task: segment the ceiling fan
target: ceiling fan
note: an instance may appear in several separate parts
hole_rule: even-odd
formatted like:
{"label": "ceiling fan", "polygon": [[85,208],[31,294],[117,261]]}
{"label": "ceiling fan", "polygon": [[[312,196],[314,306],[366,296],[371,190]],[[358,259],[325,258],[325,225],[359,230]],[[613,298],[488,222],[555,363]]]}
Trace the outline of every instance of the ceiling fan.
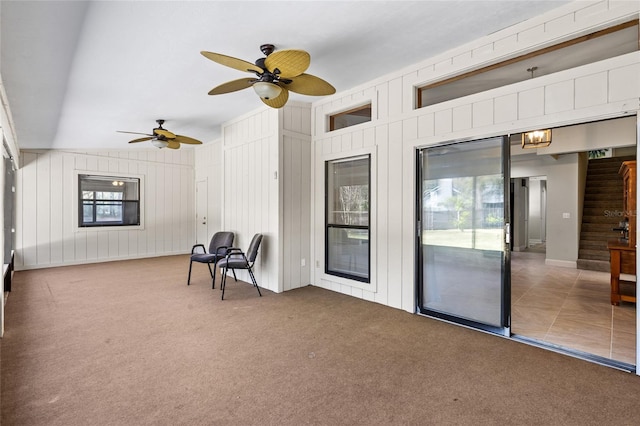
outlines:
{"label": "ceiling fan", "polygon": [[335,93],[335,88],[330,84],[322,79],[312,75],[304,73],[310,64],[310,55],[305,50],[291,49],[276,51],[273,44],[264,44],[259,47],[265,57],[257,59],[254,64],[243,60],[217,53],[201,51],[202,55],[211,60],[220,64],[242,71],[254,73],[256,78],[244,78],[227,82],[213,88],[208,94],[213,95],[228,93],[252,87],[260,97],[265,104],[273,108],[281,108],[286,104],[290,91],[304,95],[319,96],[329,95]]}
{"label": "ceiling fan", "polygon": [[179,149],[181,144],[202,144],[202,142],[198,140],[185,136],[175,134],[163,128],[162,125],[166,121],[162,119],[155,120],[158,124],[158,127],[153,129],[152,134],[124,131],[117,131],[123,133],[147,135],[146,137],[135,139],[128,142],[131,143],[135,143],[149,141],[156,147],[161,148]]}

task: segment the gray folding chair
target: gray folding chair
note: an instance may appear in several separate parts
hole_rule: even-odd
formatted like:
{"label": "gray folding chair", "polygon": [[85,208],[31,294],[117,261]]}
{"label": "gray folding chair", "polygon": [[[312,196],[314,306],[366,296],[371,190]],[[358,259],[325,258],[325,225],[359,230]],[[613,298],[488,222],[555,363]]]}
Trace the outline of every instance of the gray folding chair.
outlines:
{"label": "gray folding chair", "polygon": [[[233,246],[234,236],[233,232],[222,231],[214,234],[210,242],[208,253],[203,244],[197,244],[192,247],[190,260],[188,280],[187,284],[190,285],[190,280],[193,262],[206,263],[209,269],[212,280],[212,289],[215,288],[215,278],[216,264],[221,260],[225,258],[227,254],[227,250]],[[210,264],[214,264],[213,272]]]}
{"label": "gray folding chair", "polygon": [[251,241],[248,249],[245,254],[240,248],[231,248],[229,249],[226,257],[218,262],[218,266],[223,270],[223,275],[221,287],[222,291],[222,301],[224,298],[225,287],[227,272],[231,268],[236,282],[235,269],[241,269],[248,270],[250,277],[260,296],[261,296],[260,288],[257,284],[253,271],[253,267],[257,256],[259,247],[263,238],[263,234],[255,234]]}

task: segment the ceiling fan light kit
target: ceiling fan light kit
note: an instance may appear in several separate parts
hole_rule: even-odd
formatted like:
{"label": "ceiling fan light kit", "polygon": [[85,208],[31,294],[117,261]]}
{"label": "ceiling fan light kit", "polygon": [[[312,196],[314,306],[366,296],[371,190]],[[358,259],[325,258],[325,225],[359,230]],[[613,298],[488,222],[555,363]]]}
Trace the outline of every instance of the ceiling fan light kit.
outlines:
{"label": "ceiling fan light kit", "polygon": [[279,96],[282,92],[282,88],[274,83],[264,82],[257,82],[252,85],[255,92],[263,99],[273,99]]}
{"label": "ceiling fan light kit", "polygon": [[164,148],[168,146],[168,142],[163,140],[157,139],[152,139],[151,142],[152,145],[160,149]]}
{"label": "ceiling fan light kit", "polygon": [[214,52],[201,51],[202,55],[211,60],[220,64],[241,71],[255,74],[257,78],[246,78],[235,80],[219,85],[209,91],[209,95],[215,95],[228,93],[252,87],[265,105],[274,108],[282,108],[286,103],[289,96],[289,91],[305,95],[316,96],[323,96],[335,93],[335,89],[332,85],[320,78],[304,73],[310,65],[310,55],[306,51],[295,49],[276,51],[273,44],[264,44],[259,47],[265,57],[257,59],[254,63]]}

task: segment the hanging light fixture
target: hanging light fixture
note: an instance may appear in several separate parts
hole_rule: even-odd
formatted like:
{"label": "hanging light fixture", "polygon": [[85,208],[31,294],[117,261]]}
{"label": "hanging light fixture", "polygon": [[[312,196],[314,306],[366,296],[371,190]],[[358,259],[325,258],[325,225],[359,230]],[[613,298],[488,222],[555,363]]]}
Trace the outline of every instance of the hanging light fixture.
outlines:
{"label": "hanging light fixture", "polygon": [[168,146],[168,141],[155,138],[151,140],[151,144],[156,147],[160,149],[164,148]]}
{"label": "hanging light fixture", "polygon": [[547,129],[543,130],[538,130],[527,132],[522,133],[522,149],[531,148],[535,148],[546,147],[550,145],[551,141],[551,129]]}
{"label": "hanging light fixture", "polygon": [[266,99],[273,99],[279,96],[282,92],[282,88],[274,83],[260,81],[253,84],[253,87],[255,91],[261,98]]}

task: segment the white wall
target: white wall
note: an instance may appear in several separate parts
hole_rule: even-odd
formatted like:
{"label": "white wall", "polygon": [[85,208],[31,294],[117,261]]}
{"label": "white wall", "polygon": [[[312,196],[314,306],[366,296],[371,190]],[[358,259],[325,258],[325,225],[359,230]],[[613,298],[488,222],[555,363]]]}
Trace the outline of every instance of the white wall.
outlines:
{"label": "white wall", "polygon": [[[131,150],[84,152],[74,152],[55,150],[21,152],[21,164],[16,176],[17,193],[16,270],[135,258],[188,253],[195,240],[194,231],[194,158],[192,149],[162,150],[151,148],[144,150]],[[79,170],[118,174],[135,174],[144,176],[144,230],[120,230],[112,228],[108,230],[87,229],[77,230],[73,223],[74,213],[74,199],[77,195],[77,184],[74,173]]]}
{"label": "white wall", "polygon": [[[314,103],[314,200],[313,213],[315,220],[313,240],[315,266],[313,284],[409,311],[415,311],[415,236],[415,153],[417,148],[455,140],[486,137],[539,128],[555,127],[636,113],[640,108],[640,53],[636,52],[419,109],[414,111],[415,87],[436,81],[530,52],[633,19],[637,19],[640,6],[637,2],[600,1],[596,2],[575,2],[544,15],[519,24],[395,73]],[[377,151],[377,200],[374,208],[379,218],[371,226],[377,237],[371,241],[379,250],[371,262],[378,278],[377,285],[367,290],[356,284],[334,281],[323,274],[324,230],[317,222],[322,218],[324,204],[318,193],[323,187],[323,153],[348,156],[364,146],[373,146]],[[552,186],[549,174],[548,197],[548,215],[549,227],[557,214],[569,213],[569,219],[559,222],[557,228],[548,227],[547,241],[549,245],[561,239],[572,242],[568,252],[550,251],[546,255],[568,265],[577,258],[579,226],[577,188],[578,154],[567,154],[559,158],[555,171],[573,178]],[[366,101],[372,101],[372,122],[327,133],[327,116]]]}

